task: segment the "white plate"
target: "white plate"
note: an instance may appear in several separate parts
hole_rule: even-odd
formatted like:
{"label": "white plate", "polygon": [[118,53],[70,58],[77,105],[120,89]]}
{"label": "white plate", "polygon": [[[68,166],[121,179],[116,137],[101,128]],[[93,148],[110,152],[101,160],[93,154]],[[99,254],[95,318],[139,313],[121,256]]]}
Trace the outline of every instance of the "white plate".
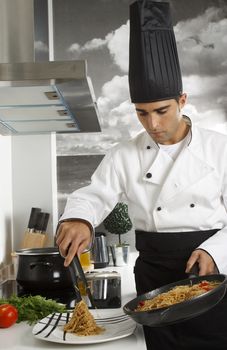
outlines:
{"label": "white plate", "polygon": [[79,336],[69,333],[64,332],[63,328],[70,318],[72,313],[56,313],[49,315],[38,322],[34,327],[32,331],[33,335],[37,338],[47,341],[68,344],[87,344],[100,343],[114,340],[126,337],[132,334],[136,327],[136,323],[130,318],[126,315],[119,312],[113,316],[108,316],[107,310],[90,310],[94,317],[98,325],[102,326],[106,329],[104,332],[98,335],[92,336]]}

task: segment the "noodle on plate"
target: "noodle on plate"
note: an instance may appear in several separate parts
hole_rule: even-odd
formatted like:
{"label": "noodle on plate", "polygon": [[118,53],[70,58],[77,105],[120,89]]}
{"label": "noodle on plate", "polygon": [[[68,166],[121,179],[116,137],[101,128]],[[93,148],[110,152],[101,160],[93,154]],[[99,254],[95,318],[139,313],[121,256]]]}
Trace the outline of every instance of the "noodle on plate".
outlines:
{"label": "noodle on plate", "polygon": [[97,325],[95,321],[93,316],[88,309],[88,308],[86,304],[83,300],[78,303],[77,303],[75,307],[71,318],[68,323],[64,326],[64,331],[72,333],[77,335],[78,336],[84,336],[97,335],[101,333],[105,330],[104,328]]}

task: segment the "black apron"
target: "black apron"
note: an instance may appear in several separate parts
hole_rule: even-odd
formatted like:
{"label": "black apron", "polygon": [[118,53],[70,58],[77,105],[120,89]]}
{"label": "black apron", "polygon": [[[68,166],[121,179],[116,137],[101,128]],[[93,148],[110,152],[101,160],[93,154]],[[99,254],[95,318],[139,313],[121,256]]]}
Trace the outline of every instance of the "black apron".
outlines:
{"label": "black apron", "polygon": [[[169,283],[175,282],[189,277],[185,272],[186,264],[193,250],[199,246],[204,241],[217,232],[219,230],[211,230],[207,231],[180,232],[168,233],[164,233],[136,231],[136,247],[139,253],[134,269],[137,294],[140,295]],[[143,326],[147,349],[151,350],[227,350],[227,294],[220,303],[207,312],[190,320],[168,326],[160,327]]]}

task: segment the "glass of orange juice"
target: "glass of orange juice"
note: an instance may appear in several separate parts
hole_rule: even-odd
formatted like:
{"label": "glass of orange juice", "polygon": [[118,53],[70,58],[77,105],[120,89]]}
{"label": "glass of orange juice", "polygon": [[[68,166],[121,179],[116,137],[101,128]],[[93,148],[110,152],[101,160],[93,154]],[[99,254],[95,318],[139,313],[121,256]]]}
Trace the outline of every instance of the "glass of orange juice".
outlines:
{"label": "glass of orange juice", "polygon": [[90,251],[86,251],[82,253],[81,253],[80,257],[79,257],[81,265],[84,271],[88,271],[92,269],[93,265],[91,259],[91,255]]}

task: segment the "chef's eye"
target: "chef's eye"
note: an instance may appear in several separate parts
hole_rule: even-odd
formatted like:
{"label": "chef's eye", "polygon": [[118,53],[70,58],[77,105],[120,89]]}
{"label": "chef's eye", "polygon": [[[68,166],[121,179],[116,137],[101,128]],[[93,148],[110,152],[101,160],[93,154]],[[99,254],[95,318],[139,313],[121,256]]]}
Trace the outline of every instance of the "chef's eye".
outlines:
{"label": "chef's eye", "polygon": [[138,116],[144,117],[148,115],[148,112],[143,111],[145,112],[141,112],[137,113],[140,115]]}
{"label": "chef's eye", "polygon": [[156,112],[158,113],[156,114],[160,115],[164,115],[167,111],[168,110],[161,110]]}

